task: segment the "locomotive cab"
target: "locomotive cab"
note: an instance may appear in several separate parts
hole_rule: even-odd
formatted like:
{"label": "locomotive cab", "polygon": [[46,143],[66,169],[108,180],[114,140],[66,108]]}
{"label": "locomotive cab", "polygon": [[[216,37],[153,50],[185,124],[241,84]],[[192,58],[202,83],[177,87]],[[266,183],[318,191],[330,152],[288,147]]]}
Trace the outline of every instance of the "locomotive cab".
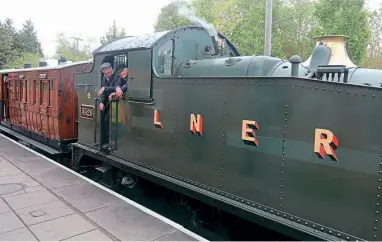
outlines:
{"label": "locomotive cab", "polygon": [[[125,144],[132,149],[140,149],[134,138],[139,129],[135,123],[142,114],[136,113],[156,105],[160,105],[161,99],[160,90],[155,90],[154,79],[160,79],[173,78],[175,74],[175,67],[187,59],[213,59],[240,55],[235,46],[221,32],[216,36],[211,36],[205,28],[196,26],[182,27],[172,30],[137,36],[124,37],[102,46],[93,52],[94,58],[93,70],[89,73],[75,74],[75,86],[77,90],[80,109],[79,122],[79,142],[105,151],[102,147],[108,146],[107,152],[112,152],[122,157],[127,154],[117,148]],[[110,120],[109,124],[100,119],[104,116],[98,108],[99,104],[99,98],[97,94],[101,87],[102,74],[99,68],[105,62],[111,63],[114,70],[121,64],[128,66],[127,92],[124,98],[111,101],[110,113],[106,115]],[[100,133],[108,129],[109,140],[107,144],[101,143]]]}

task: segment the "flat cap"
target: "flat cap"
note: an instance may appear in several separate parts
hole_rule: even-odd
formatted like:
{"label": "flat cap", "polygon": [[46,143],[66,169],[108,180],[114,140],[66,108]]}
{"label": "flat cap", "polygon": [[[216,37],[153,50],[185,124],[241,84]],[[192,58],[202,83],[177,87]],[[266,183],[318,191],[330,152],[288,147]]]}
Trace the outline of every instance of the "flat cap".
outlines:
{"label": "flat cap", "polygon": [[111,67],[111,64],[108,62],[103,63],[100,67],[100,71],[101,70],[105,68]]}

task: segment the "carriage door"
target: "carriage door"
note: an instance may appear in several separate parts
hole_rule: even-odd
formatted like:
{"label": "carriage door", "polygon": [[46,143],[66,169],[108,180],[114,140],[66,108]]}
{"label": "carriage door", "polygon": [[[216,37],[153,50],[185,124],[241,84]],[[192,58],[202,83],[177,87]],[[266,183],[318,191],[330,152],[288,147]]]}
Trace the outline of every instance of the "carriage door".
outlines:
{"label": "carriage door", "polygon": [[[49,94],[50,90],[49,88],[49,84],[48,80],[44,79],[41,80],[40,93],[40,108],[42,127],[41,126],[43,134],[49,135],[51,135],[49,131],[49,100],[50,102]],[[40,74],[40,78],[46,78],[46,74]]]}
{"label": "carriage door", "polygon": [[3,75],[1,76],[2,92],[2,98],[1,110],[2,120],[7,121],[5,120],[9,119],[10,114],[9,113],[9,103],[10,87],[9,83],[7,79],[8,77]]}
{"label": "carriage door", "polygon": [[4,87],[3,82],[2,74],[0,74],[0,121],[2,121],[4,117],[4,98],[3,91]]}

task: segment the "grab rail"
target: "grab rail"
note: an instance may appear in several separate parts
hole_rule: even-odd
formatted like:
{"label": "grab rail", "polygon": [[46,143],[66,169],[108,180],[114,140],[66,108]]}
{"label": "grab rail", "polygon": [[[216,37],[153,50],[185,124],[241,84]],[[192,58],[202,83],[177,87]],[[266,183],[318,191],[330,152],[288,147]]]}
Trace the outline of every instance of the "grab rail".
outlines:
{"label": "grab rail", "polygon": [[[94,119],[94,144],[95,146],[99,145],[97,143],[97,129],[98,113],[98,104],[99,98],[95,98],[94,101],[95,99],[95,107],[94,116],[95,114]],[[101,145],[100,148],[101,150]]]}

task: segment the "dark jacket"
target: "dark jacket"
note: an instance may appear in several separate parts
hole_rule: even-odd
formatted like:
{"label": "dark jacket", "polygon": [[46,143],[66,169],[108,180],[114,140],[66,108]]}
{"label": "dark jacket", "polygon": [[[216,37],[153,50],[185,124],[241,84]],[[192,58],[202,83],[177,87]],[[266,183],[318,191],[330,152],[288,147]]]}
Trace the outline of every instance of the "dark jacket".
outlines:
{"label": "dark jacket", "polygon": [[123,93],[126,93],[128,89],[127,81],[128,75],[125,80],[124,78],[123,80],[123,78],[119,76],[118,79],[118,81],[116,83],[116,87],[120,87]]}
{"label": "dark jacket", "polygon": [[115,91],[115,87],[119,80],[119,76],[114,73],[113,73],[108,81],[105,76],[103,76],[101,84],[101,88],[104,87],[104,90],[100,99],[100,103],[106,104],[108,102],[108,98],[111,93]]}

